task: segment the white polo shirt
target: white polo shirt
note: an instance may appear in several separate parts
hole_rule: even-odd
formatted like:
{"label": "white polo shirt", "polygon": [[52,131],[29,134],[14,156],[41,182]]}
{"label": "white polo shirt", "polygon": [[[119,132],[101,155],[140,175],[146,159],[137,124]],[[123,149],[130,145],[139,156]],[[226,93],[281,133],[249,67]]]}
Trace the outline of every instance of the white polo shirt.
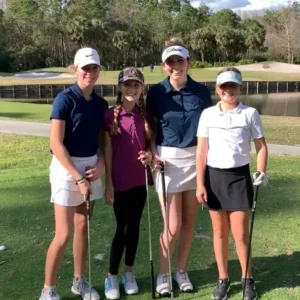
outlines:
{"label": "white polo shirt", "polygon": [[207,161],[208,166],[225,169],[230,168],[239,167],[250,163],[251,159],[250,155],[251,147],[251,138],[255,139],[262,138],[264,135],[261,119],[257,110],[251,107],[244,105],[240,102],[238,106],[231,112],[223,112],[220,107],[220,101],[215,106],[205,109],[201,115],[198,127],[197,136],[208,138],[209,147]]}

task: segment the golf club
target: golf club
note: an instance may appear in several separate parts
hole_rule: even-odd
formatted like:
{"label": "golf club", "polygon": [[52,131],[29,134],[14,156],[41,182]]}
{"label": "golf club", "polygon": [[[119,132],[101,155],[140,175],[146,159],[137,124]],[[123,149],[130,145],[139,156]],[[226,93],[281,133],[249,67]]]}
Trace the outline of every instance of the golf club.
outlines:
{"label": "golf club", "polygon": [[148,177],[148,173],[147,166],[145,166],[145,172],[146,184],[147,202],[147,207],[148,221],[149,239],[149,255],[150,259],[151,277],[151,285],[152,299],[156,299],[155,290],[154,271],[153,262],[152,247],[152,243],[151,224],[150,209],[149,192]]}
{"label": "golf club", "polygon": [[[258,186],[255,186],[254,189],[254,198],[253,202],[252,213],[250,229],[249,241],[247,253],[246,272],[245,270],[244,278],[247,278],[247,273],[249,264],[251,248],[252,238],[254,223],[254,219],[256,210],[256,206],[258,195]],[[246,284],[244,284],[243,289],[243,295],[242,300],[244,300],[246,287]]]}
{"label": "golf club", "polygon": [[[91,251],[90,234],[90,221],[91,217],[90,204],[90,194],[89,192],[86,198],[87,217],[87,225],[88,243],[88,260],[89,278],[89,300],[91,300],[92,279],[91,276]],[[88,165],[86,168],[86,170],[87,172],[90,168]]]}
{"label": "golf club", "polygon": [[169,275],[170,293],[171,291],[170,299],[174,299],[173,289],[172,278],[172,272],[171,263],[169,237],[169,218],[167,200],[166,188],[165,181],[165,175],[164,164],[162,163],[160,163],[161,168],[160,172],[161,172],[162,185],[163,193],[163,198],[165,213],[165,225],[167,237],[167,253],[168,259]]}

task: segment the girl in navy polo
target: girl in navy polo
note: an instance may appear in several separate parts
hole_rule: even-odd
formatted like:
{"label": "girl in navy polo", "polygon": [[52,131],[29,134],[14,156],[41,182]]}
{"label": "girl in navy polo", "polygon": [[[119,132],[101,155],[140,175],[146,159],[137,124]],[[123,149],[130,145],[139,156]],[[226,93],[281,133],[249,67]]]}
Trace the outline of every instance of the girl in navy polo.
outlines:
{"label": "girl in navy polo", "polygon": [[230,288],[230,284],[227,267],[228,263],[228,254],[229,232],[232,231],[233,236],[242,271],[242,284],[245,288],[245,300],[254,300],[258,298],[254,280],[251,275],[251,262],[245,279],[249,236],[249,220],[250,212],[253,202],[253,190],[249,167],[250,162],[251,138],[253,138],[257,154],[257,171],[253,175],[253,184],[257,186],[265,186],[268,180],[265,174],[268,155],[267,147],[265,142],[263,128],[259,114],[256,109],[244,105],[238,100],[242,89],[242,77],[240,71],[235,68],[224,68],[218,75],[216,83],[216,91],[221,100],[216,106],[206,109],[202,114],[199,124],[198,132],[197,167],[197,196],[199,203],[207,203],[212,223],[214,238],[214,248],[219,274],[219,278],[213,293],[213,299],[227,299],[227,293]]}
{"label": "girl in navy polo", "polygon": [[[193,286],[187,274],[186,269],[194,232],[194,226],[198,205],[196,197],[196,175],[195,160],[197,140],[196,133],[199,118],[203,110],[211,105],[211,97],[207,87],[195,81],[187,74],[190,64],[190,57],[188,49],[177,39],[172,39],[167,42],[162,54],[162,66],[168,76],[165,80],[151,87],[147,97],[147,107],[156,119],[156,136],[152,139],[151,148],[153,156],[153,162],[157,169],[159,160],[164,162],[166,187],[168,207],[168,228],[164,228],[160,240],[160,269],[157,281],[157,292],[163,296],[169,296],[171,275],[168,271],[167,242],[166,233],[169,229],[170,243],[170,256],[174,253],[176,243],[178,239],[178,254],[175,277],[180,290],[184,292],[189,292],[193,290]],[[164,211],[160,173],[155,171],[155,188],[159,195],[163,217]]]}
{"label": "girl in navy polo", "polygon": [[125,248],[125,264],[124,271],[122,275],[122,282],[126,294],[134,294],[138,293],[138,287],[133,272],[133,267],[138,244],[140,222],[146,199],[146,195],[145,166],[149,164],[152,158],[151,153],[146,151],[148,142],[151,136],[151,132],[148,120],[150,119],[146,114],[143,95],[144,81],[143,75],[137,68],[129,67],[123,70],[119,75],[119,91],[116,105],[105,112],[105,145],[104,149],[106,178],[105,200],[107,204],[113,204],[114,211],[117,225],[115,235],[111,246],[109,272],[105,279],[105,295],[107,299],[119,299],[120,295],[118,277],[119,266]]}
{"label": "girl in navy polo", "polygon": [[[61,300],[56,290],[56,282],[59,268],[61,264],[65,250],[74,230],[73,252],[74,260],[74,278],[71,290],[75,294],[81,295],[85,300],[96,300],[100,298],[96,290],[92,289],[90,299],[89,294],[89,284],[84,276],[87,249],[86,208],[85,202],[87,195],[91,193],[90,200],[102,198],[101,177],[104,164],[103,156],[101,154],[99,142],[103,125],[103,115],[108,106],[107,102],[95,93],[94,88],[100,72],[100,59],[96,50],[89,48],[81,48],[76,54],[74,60],[74,70],[77,77],[77,83],[60,93],[54,101],[51,114],[50,146],[53,157],[50,167],[51,200],[54,204],[55,224],[55,236],[47,252],[45,275],[45,284],[41,294],[40,300]],[[87,166],[91,167],[89,171],[85,172]],[[93,208],[94,201],[91,201],[91,208]]]}

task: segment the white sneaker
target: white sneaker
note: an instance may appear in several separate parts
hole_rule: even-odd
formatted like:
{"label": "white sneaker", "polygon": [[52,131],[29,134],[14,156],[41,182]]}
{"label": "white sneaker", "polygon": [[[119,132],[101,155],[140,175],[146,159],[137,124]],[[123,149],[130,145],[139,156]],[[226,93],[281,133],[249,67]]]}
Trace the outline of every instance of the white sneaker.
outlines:
{"label": "white sneaker", "polygon": [[129,295],[133,295],[138,293],[139,290],[138,287],[134,274],[131,272],[124,272],[122,276],[122,284],[124,285],[125,293]]}
{"label": "white sneaker", "polygon": [[81,280],[75,281],[77,280],[73,280],[73,284],[71,290],[73,294],[77,295],[81,295],[84,300],[99,300],[100,298],[100,297],[97,291],[93,288],[90,289],[89,283],[86,278],[83,277],[79,279]]}
{"label": "white sneaker", "polygon": [[57,292],[55,288],[49,288],[45,290],[42,290],[41,296],[40,296],[39,300],[61,300],[61,299]]}
{"label": "white sneaker", "polygon": [[107,299],[112,299],[110,300],[118,299],[120,298],[119,283],[117,275],[107,275],[105,279],[105,295]]}
{"label": "white sneaker", "polygon": [[179,271],[176,271],[175,276],[174,278],[178,285],[180,290],[183,292],[192,292],[193,290],[193,286],[188,276],[187,272],[181,270],[177,270]]}
{"label": "white sneaker", "polygon": [[157,276],[156,290],[159,295],[163,297],[170,297],[171,293],[170,287],[170,283],[169,280],[171,279],[169,275],[170,274],[161,274]]}

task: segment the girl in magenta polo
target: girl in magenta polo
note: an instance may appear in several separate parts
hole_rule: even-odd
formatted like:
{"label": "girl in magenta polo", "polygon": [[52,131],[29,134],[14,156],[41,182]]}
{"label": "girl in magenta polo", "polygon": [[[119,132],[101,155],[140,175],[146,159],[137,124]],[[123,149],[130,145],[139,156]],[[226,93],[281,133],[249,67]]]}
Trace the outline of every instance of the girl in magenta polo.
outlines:
{"label": "girl in magenta polo", "polygon": [[152,157],[150,152],[146,151],[148,142],[150,140],[151,134],[149,123],[146,114],[143,95],[144,81],[143,75],[137,68],[129,67],[120,72],[118,81],[120,90],[115,106],[106,111],[104,116],[105,122],[105,143],[104,150],[106,177],[105,202],[113,205],[117,225],[115,235],[111,247],[109,272],[106,277],[105,282],[105,294],[107,299],[119,299],[120,295],[119,289],[118,274],[120,262],[125,249],[125,267],[122,276],[122,282],[126,294],[134,294],[138,293],[138,287],[133,272],[133,267],[138,244],[140,222],[146,199],[145,170],[145,166],[150,164]]}

